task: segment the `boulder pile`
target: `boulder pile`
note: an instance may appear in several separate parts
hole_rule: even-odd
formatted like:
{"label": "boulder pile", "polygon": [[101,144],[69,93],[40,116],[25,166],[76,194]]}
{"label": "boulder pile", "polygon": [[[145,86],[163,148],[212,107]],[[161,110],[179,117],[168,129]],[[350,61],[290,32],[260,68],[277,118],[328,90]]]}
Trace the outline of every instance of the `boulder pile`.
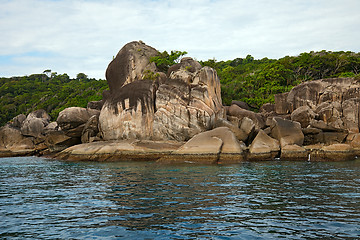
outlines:
{"label": "boulder pile", "polygon": [[298,160],[317,161],[354,159],[360,152],[360,93],[360,82],[353,78],[325,79],[305,82],[295,87],[289,92],[275,95],[275,104],[266,104],[261,107],[259,112],[252,112],[246,103],[234,100],[230,106],[222,106],[220,82],[215,69],[203,67],[196,61],[188,57],[184,58],[178,63],[170,67],[167,73],[161,72],[151,59],[159,54],[157,50],[141,42],[132,42],[125,45],[109,65],[106,71],[109,90],[103,92],[103,100],[89,103],[87,108],[72,107],[62,110],[56,121],[51,122],[48,114],[43,110],[38,110],[27,115],[21,114],[0,129],[0,156],[37,155],[49,154],[59,159],[70,160],[116,161],[123,160],[150,160],[162,163],[232,163],[255,160]]}

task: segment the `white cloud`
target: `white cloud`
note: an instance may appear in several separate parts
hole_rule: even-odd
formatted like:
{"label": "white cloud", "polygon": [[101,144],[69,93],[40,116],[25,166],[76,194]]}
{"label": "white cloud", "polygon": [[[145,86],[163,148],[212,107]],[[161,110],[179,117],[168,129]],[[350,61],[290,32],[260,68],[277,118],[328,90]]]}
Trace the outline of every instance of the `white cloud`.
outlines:
{"label": "white cloud", "polygon": [[179,50],[188,51],[190,56],[203,60],[215,57],[220,60],[228,60],[250,54],[257,58],[267,57],[276,58],[313,50],[341,50],[360,51],[358,43],[360,33],[357,29],[360,22],[360,0],[319,0],[315,1],[299,0],[275,0],[271,1],[259,0],[246,1],[242,0],[200,0],[196,1],[184,0],[107,0],[103,1],[89,0],[72,1],[68,0],[59,1],[41,0],[0,0],[1,7],[0,12],[0,60],[12,57],[12,61],[0,61],[0,76],[7,76],[37,73],[49,68],[60,73],[68,73],[71,77],[82,71],[91,77],[104,78],[104,73],[108,63],[121,47],[128,42],[140,39],[159,50]]}

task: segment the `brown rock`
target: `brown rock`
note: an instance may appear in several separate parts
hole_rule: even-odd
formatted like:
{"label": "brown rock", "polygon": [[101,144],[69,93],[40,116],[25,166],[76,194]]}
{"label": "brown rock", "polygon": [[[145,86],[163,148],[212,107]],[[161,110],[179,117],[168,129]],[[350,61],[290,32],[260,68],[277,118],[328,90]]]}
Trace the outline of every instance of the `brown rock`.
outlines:
{"label": "brown rock", "polygon": [[85,125],[82,132],[81,141],[82,143],[86,143],[93,142],[96,138],[99,132],[98,125],[99,120],[99,116],[95,115],[91,117],[90,118]]}
{"label": "brown rock", "polygon": [[[60,112],[56,121],[61,130],[67,131],[78,127],[81,125],[83,125],[88,121],[90,117],[94,115],[98,115],[100,112],[96,110],[83,108],[79,107],[69,107],[71,108],[67,108]],[[82,130],[81,128],[80,135],[81,137],[81,132]]]}
{"label": "brown rock", "polygon": [[297,145],[285,145],[281,150],[281,157],[280,155],[281,160],[288,160],[292,161],[303,160],[308,160],[308,153],[305,148],[302,147]]}
{"label": "brown rock", "polygon": [[114,59],[110,63],[106,71],[106,77],[110,90],[111,95],[115,95],[121,90],[122,86],[138,80],[142,79],[145,71],[148,70],[153,72],[157,71],[155,63],[150,63],[150,58],[155,56],[159,53],[157,50],[141,42],[130,42],[123,47],[118,53]]}
{"label": "brown rock", "polygon": [[334,144],[329,146],[325,146],[320,149],[311,149],[310,152],[310,156],[309,160],[312,161],[337,161],[354,160],[355,158],[355,152],[350,145],[346,144]]}
{"label": "brown rock", "polygon": [[313,119],[317,116],[316,115],[308,106],[303,106],[298,108],[291,113],[291,120],[294,121],[298,122],[300,123],[302,128],[306,128],[310,123],[311,119]]}
{"label": "brown rock", "polygon": [[280,148],[279,143],[279,141],[269,136],[262,130],[260,130],[255,138],[249,148],[249,152],[248,159],[251,160],[272,160],[279,155]]}
{"label": "brown rock", "polygon": [[34,144],[31,138],[24,137],[19,130],[8,125],[6,125],[0,128],[0,151],[6,153],[3,155],[9,156],[13,156],[28,155],[34,153]]}
{"label": "brown rock", "polygon": [[233,100],[231,103],[231,105],[236,105],[243,109],[248,110],[250,110],[250,108],[248,104],[246,102]]}
{"label": "brown rock", "polygon": [[243,109],[236,105],[231,105],[228,113],[230,116],[234,116],[239,118],[240,120],[246,117],[252,120],[256,127],[260,129],[264,128],[265,127],[265,123],[263,119],[262,118],[261,114],[255,113],[254,112]]}
{"label": "brown rock", "polygon": [[21,128],[23,122],[25,121],[26,117],[24,114],[20,114],[18,115],[11,120],[10,124],[12,127]]}
{"label": "brown rock", "polygon": [[287,145],[291,145],[295,144],[300,146],[303,144],[304,140],[304,135],[302,131],[300,123],[276,117],[274,117],[273,120],[271,127],[271,136],[280,141],[281,148],[285,147]]}
{"label": "brown rock", "polygon": [[187,142],[177,150],[170,155],[166,157],[161,158],[158,162],[167,163],[205,163],[209,164],[220,163],[232,163],[239,162],[243,161],[243,150],[242,146],[233,133],[228,128],[224,127],[220,127],[210,131],[204,132],[196,135]]}
{"label": "brown rock", "polygon": [[48,148],[51,153],[54,153],[59,152],[67,148],[81,143],[80,138],[76,138],[70,137],[67,135],[62,131],[50,131],[46,134],[45,139],[45,144]]}

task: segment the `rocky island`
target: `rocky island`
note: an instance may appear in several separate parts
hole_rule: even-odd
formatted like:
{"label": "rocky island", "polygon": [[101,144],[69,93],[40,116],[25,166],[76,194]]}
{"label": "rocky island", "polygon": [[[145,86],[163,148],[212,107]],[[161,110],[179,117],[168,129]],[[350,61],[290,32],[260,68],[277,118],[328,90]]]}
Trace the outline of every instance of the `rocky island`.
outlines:
{"label": "rocky island", "polygon": [[102,101],[89,102],[87,108],[71,107],[60,112],[55,122],[50,122],[50,116],[43,110],[38,110],[26,115],[20,114],[0,129],[0,156],[44,155],[64,160],[119,161],[139,160],[166,163],[236,163],[244,161],[283,160],[326,161],[354,160],[360,152],[359,116],[360,94],[360,80],[355,78],[341,78],[323,79],[305,82],[295,87],[289,92],[275,95],[275,104],[264,104],[258,113],[251,111],[245,102],[233,101],[230,107],[222,105],[220,82],[215,70],[209,67],[203,67],[194,59],[186,57],[168,69],[167,74],[161,71],[151,58],[158,55],[158,51],[142,42],[132,42],[125,45],[110,63],[106,71],[106,77],[109,87],[109,91],[104,91]]}

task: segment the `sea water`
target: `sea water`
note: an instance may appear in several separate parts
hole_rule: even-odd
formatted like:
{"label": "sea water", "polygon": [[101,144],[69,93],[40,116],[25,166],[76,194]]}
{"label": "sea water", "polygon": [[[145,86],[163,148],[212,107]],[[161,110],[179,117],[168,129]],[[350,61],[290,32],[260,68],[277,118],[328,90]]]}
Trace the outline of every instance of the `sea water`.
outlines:
{"label": "sea water", "polygon": [[151,162],[119,162],[115,163],[69,162],[34,157],[0,158],[0,239],[355,239],[360,238],[360,160],[345,162],[284,162],[280,161],[260,162],[246,162],[241,164],[224,166],[174,165],[162,165]]}

